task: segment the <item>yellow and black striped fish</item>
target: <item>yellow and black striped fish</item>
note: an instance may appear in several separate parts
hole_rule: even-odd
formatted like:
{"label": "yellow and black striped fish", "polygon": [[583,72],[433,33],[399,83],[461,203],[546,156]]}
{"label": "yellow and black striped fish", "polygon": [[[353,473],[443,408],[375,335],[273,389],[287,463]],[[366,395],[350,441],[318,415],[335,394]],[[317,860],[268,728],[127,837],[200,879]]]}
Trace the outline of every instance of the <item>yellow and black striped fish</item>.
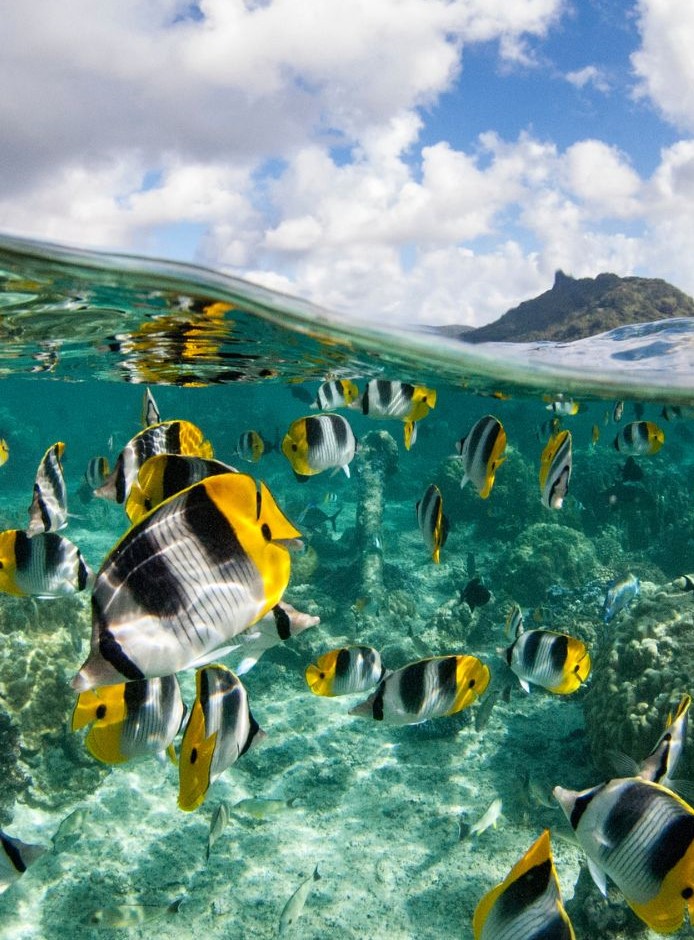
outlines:
{"label": "yellow and black striped fish", "polygon": [[26,531],[30,537],[40,533],[57,531],[67,526],[67,494],[62,465],[62,459],[65,447],[64,443],[58,441],[46,451],[38,467],[34,485],[32,503],[29,509],[29,524]]}
{"label": "yellow and black striped fish", "polygon": [[641,420],[629,423],[617,434],[614,440],[614,447],[622,453],[629,455],[652,455],[658,452],[663,445],[665,438],[663,430],[653,422]]}
{"label": "yellow and black striped fish", "polygon": [[178,806],[185,811],[192,811],[201,805],[211,783],[253,745],[266,736],[251,713],[245,688],[235,674],[223,665],[214,664],[198,670],[196,677],[196,697],[181,743],[179,763],[179,791]]}
{"label": "yellow and black striped fish", "polygon": [[686,912],[694,918],[694,809],[673,792],[653,782],[634,777],[616,779],[584,791],[573,791],[557,786],[553,791],[588,859],[590,872],[603,894],[607,893],[606,876],[613,880],[636,915],[657,933],[673,933],[681,927]]}
{"label": "yellow and black striped fish", "polygon": [[178,682],[175,675],[165,677],[129,682],[82,692],[79,696],[73,712],[71,726],[74,732],[91,725],[85,739],[86,749],[99,761],[106,764],[118,764],[137,757],[154,755],[166,751],[173,757],[172,743],[183,722],[185,711]]}
{"label": "yellow and black striped fish", "polygon": [[494,484],[496,471],[506,458],[504,454],[506,446],[506,434],[500,421],[492,415],[486,415],[475,423],[466,437],[459,440],[456,444],[456,450],[463,465],[464,473],[461,482],[461,489],[470,480],[482,499],[487,499]]}
{"label": "yellow and black striped fish", "polygon": [[423,419],[436,404],[437,398],[436,390],[420,385],[416,385],[396,380],[373,379],[369,381],[359,403],[355,403],[354,407],[360,404],[363,414],[376,418],[394,418],[404,422],[404,441],[407,451],[415,443],[417,434],[417,422]]}
{"label": "yellow and black striped fish", "polygon": [[522,621],[516,625],[517,633],[516,640],[504,651],[505,658],[510,668],[517,676],[523,689],[528,692],[530,683],[540,686],[556,694],[570,694],[576,691],[589,676],[591,665],[590,656],[584,644],[579,640],[568,635],[542,629],[523,631]]}
{"label": "yellow and black striped fish", "polygon": [[350,710],[349,714],[371,717],[376,720],[398,725],[418,723],[432,718],[452,715],[471,705],[486,689],[490,679],[490,669],[473,655],[449,655],[419,660],[387,675],[380,683],[374,694],[366,701]]}
{"label": "yellow and black striped fish", "polygon": [[563,430],[552,436],[542,452],[539,479],[542,505],[550,509],[560,509],[567,494],[568,490],[572,467],[572,442],[571,433],[567,430]]}
{"label": "yellow and black striped fish", "polygon": [[97,456],[89,459],[85,472],[84,479],[91,490],[95,490],[104,485],[110,473],[110,468],[108,458],[103,456]]}
{"label": "yellow and black striped fish", "polygon": [[22,530],[6,530],[0,534],[0,591],[17,596],[56,597],[76,593],[90,586],[94,575],[78,548],[68,539],[54,532],[42,532],[30,537]]}
{"label": "yellow and black striped fish", "polygon": [[212,458],[214,455],[212,446],[197,426],[188,421],[174,420],[157,424],[147,428],[135,435],[126,445],[118,456],[114,469],[104,484],[95,491],[96,496],[120,503],[124,503],[140,468],[149,457],[165,453]]}
{"label": "yellow and black striped fish", "polygon": [[334,379],[322,383],[318,390],[315,402],[310,407],[330,411],[336,408],[348,407],[359,398],[359,390],[355,383],[346,379]]}
{"label": "yellow and black striped fish", "polygon": [[236,473],[236,469],[220,461],[200,457],[169,454],[161,454],[147,459],[140,468],[125,503],[126,513],[132,524],[139,521],[148,512],[166,499],[196,483],[211,476],[227,473]]}
{"label": "yellow and black striped fish", "polygon": [[31,864],[47,851],[46,847],[40,845],[26,843],[16,838],[11,837],[0,829],[0,893],[4,892],[12,883],[20,878]]}
{"label": "yellow and black striped fish", "polygon": [[267,443],[260,433],[254,430],[246,430],[240,435],[237,442],[236,452],[240,458],[252,463],[256,463],[268,449]]}
{"label": "yellow and black striped fish", "polygon": [[416,503],[416,512],[420,530],[427,548],[431,555],[434,562],[438,564],[440,560],[440,552],[446,541],[449,529],[448,519],[443,513],[443,503],[440,491],[435,484],[430,484],[421,500]]}
{"label": "yellow and black striped fish", "polygon": [[265,485],[242,473],[229,473],[210,477],[167,499],[128,531],[107,556],[96,577],[92,597],[92,626],[91,653],[72,683],[77,691],[133,680],[169,675],[222,655],[219,648],[262,617],[279,602],[288,584],[290,569],[289,548],[300,534],[282,513]]}
{"label": "yellow and black striped fish", "polygon": [[349,464],[353,458],[356,450],[356,440],[350,425],[342,415],[323,413],[298,419],[291,424],[282,442],[282,452],[289,462],[297,478],[303,478],[317,474],[326,470],[342,468],[347,476],[350,476]]}
{"label": "yellow and black striped fish", "polygon": [[551,851],[549,830],[545,830],[528,851],[514,866],[503,882],[487,893],[479,902],[474,912],[473,921],[474,940],[572,940],[576,940],[573,928],[562,903],[560,889]]}
{"label": "yellow and black striped fish", "polygon": [[305,679],[312,692],[316,695],[330,697],[366,691],[381,681],[385,672],[379,651],[365,645],[334,649],[320,656],[315,664],[310,664],[305,671]]}

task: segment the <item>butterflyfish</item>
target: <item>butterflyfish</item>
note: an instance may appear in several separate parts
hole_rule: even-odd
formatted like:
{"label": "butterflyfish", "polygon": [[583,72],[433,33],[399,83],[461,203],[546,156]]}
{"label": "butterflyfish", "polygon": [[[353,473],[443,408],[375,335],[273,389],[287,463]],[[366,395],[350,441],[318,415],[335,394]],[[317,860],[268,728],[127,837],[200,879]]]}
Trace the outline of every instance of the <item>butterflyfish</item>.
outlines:
{"label": "butterflyfish", "polygon": [[473,917],[474,940],[563,940],[575,940],[573,927],[563,906],[558,879],[551,851],[549,830],[545,830],[526,853],[513,867],[503,882],[484,895],[476,907]]}
{"label": "butterflyfish", "polygon": [[502,424],[493,415],[486,415],[477,421],[467,435],[456,443],[456,450],[463,465],[464,474],[461,481],[461,489],[470,480],[482,499],[487,499],[494,484],[496,472],[505,459],[506,435]]}
{"label": "butterflyfish", "polygon": [[291,424],[283,440],[281,449],[298,478],[303,478],[317,474],[326,470],[342,468],[347,476],[350,476],[349,464],[355,455],[356,447],[356,439],[348,421],[341,415],[328,413],[299,418]]}
{"label": "butterflyfish", "polygon": [[44,532],[30,537],[22,530],[7,530],[0,533],[0,591],[17,596],[58,597],[79,592],[90,586],[94,576],[78,548],[71,541],[55,532]]}
{"label": "butterflyfish", "polygon": [[9,446],[5,438],[0,438],[0,466],[3,466],[7,461],[9,457]]}
{"label": "butterflyfish", "polygon": [[248,430],[241,433],[237,442],[236,452],[240,458],[248,462],[255,463],[261,458],[268,448],[265,440],[260,433],[254,430]]}
{"label": "butterflyfish", "polygon": [[124,503],[141,467],[147,459],[158,454],[169,453],[210,458],[214,456],[212,445],[197,426],[188,421],[172,420],[153,425],[142,430],[128,442],[118,456],[113,470],[103,485],[95,490],[95,495],[119,503]]}
{"label": "butterflyfish", "polygon": [[614,440],[614,446],[619,452],[629,455],[652,455],[658,452],[663,445],[665,438],[663,430],[653,422],[641,420],[629,423],[617,434]]}
{"label": "butterflyfish", "polygon": [[385,674],[385,669],[382,663],[380,653],[372,647],[364,646],[353,646],[334,649],[324,654],[306,668],[305,679],[312,692],[317,695],[329,697],[366,691],[378,684]]}
{"label": "butterflyfish", "polygon": [[591,666],[590,656],[584,643],[576,638],[564,634],[542,629],[523,630],[522,618],[516,620],[516,639],[504,652],[504,657],[511,670],[516,674],[523,689],[528,693],[530,684],[537,685],[553,693],[566,695],[575,692],[588,677]]}
{"label": "butterflyfish", "polygon": [[560,509],[568,492],[572,466],[572,442],[571,433],[566,429],[552,436],[542,452],[539,479],[542,505],[550,509]]}
{"label": "butterflyfish", "polygon": [[310,406],[327,412],[342,407],[348,407],[359,398],[359,390],[355,383],[346,379],[334,379],[322,383],[318,390],[315,402]]}
{"label": "butterflyfish", "polygon": [[676,790],[685,784],[689,787],[689,781],[678,781],[675,777],[675,772],[683,751],[687,731],[689,709],[691,705],[691,697],[686,693],[681,699],[674,715],[668,714],[665,728],[652,750],[640,764],[626,755],[615,751],[608,753],[620,776],[636,776],[662,785],[670,789]]}
{"label": "butterflyfish", "polygon": [[4,892],[10,885],[21,877],[30,865],[46,852],[46,847],[39,845],[26,843],[19,839],[11,837],[0,829],[0,893]]}
{"label": "butterflyfish", "polygon": [[580,409],[580,404],[571,399],[560,398],[560,399],[555,400],[546,405],[547,410],[551,410],[557,414],[572,416],[577,414]]}
{"label": "butterflyfish", "polygon": [[143,428],[147,428],[155,424],[159,424],[161,420],[159,408],[148,386],[143,393],[141,416],[141,423]]}
{"label": "butterflyfish", "polygon": [[89,690],[79,695],[72,716],[72,730],[76,731],[90,725],[85,741],[86,748],[93,757],[105,764],[119,764],[134,758],[168,752],[172,756],[172,744],[183,722],[185,711],[178,682],[174,674],[166,677],[135,681]]}
{"label": "butterflyfish", "polygon": [[196,697],[182,739],[179,760],[179,809],[191,812],[201,805],[211,783],[225,770],[233,764],[254,744],[266,737],[250,710],[246,689],[234,673],[223,665],[213,664],[198,670],[196,674]]}
{"label": "butterflyfish", "polygon": [[209,458],[171,454],[160,454],[147,459],[138,470],[137,478],[133,483],[125,503],[126,514],[132,523],[138,522],[149,511],[171,496],[208,477],[225,473],[236,473],[236,469],[220,461]]}
{"label": "butterflyfish", "polygon": [[361,407],[363,414],[376,418],[389,418],[398,419],[404,422],[404,443],[407,450],[415,443],[417,434],[417,422],[423,419],[436,404],[437,398],[436,390],[420,385],[413,385],[407,382],[378,379],[369,380],[361,399],[357,402],[353,403],[352,407]]}
{"label": "butterflyfish", "polygon": [[57,442],[46,451],[38,467],[34,485],[32,502],[29,511],[29,524],[26,531],[29,536],[47,532],[55,532],[67,526],[67,494],[62,465],[62,461],[65,445],[61,442]]}
{"label": "butterflyfish", "polygon": [[125,534],[107,556],[97,574],[92,595],[92,633],[90,655],[71,683],[77,691],[133,680],[169,675],[225,655],[220,648],[271,610],[279,602],[287,586],[290,572],[289,544],[300,534],[281,512],[268,488],[246,474],[228,473],[207,478],[161,503]]}
{"label": "butterflyfish", "polygon": [[483,694],[490,680],[490,668],[472,655],[450,655],[422,659],[409,664],[383,678],[374,693],[364,702],[350,710],[349,714],[370,717],[376,720],[397,725],[415,724],[433,718],[452,715],[470,706]]}
{"label": "butterflyfish", "polygon": [[615,883],[636,915],[657,933],[673,933],[681,927],[687,910],[691,920],[694,911],[694,810],[676,794],[659,784],[639,778],[617,778],[587,790],[574,791],[555,786],[553,794],[569,821],[579,843],[587,857],[590,873],[603,894],[607,893],[606,877]]}
{"label": "butterflyfish", "polygon": [[640,583],[638,578],[630,572],[624,576],[613,580],[608,583],[602,613],[603,622],[607,624],[620,612],[628,606],[640,593]]}
{"label": "butterflyfish", "polygon": [[425,544],[434,562],[438,564],[440,560],[440,552],[446,541],[449,529],[448,519],[443,513],[443,500],[439,489],[435,484],[431,484],[425,492],[423,498],[416,503],[416,511],[419,527]]}
{"label": "butterflyfish", "polygon": [[109,464],[108,458],[104,456],[91,457],[88,462],[84,477],[87,484],[93,491],[104,485],[111,472]]}

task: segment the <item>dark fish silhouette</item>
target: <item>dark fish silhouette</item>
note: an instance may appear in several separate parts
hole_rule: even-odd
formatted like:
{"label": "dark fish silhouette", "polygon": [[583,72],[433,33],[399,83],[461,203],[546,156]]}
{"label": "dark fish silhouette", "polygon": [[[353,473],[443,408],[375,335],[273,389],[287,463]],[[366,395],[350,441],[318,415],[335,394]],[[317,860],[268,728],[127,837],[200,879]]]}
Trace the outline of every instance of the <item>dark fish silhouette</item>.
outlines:
{"label": "dark fish silhouette", "polygon": [[480,577],[474,577],[461,592],[460,601],[467,603],[471,611],[474,611],[476,607],[480,607],[488,603],[491,597],[491,592],[481,582]]}

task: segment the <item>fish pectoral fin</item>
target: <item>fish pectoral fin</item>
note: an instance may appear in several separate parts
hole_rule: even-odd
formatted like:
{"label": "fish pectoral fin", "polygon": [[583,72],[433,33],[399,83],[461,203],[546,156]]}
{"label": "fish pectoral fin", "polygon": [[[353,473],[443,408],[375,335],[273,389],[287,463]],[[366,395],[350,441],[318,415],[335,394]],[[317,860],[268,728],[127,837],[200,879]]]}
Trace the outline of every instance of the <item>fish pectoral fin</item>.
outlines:
{"label": "fish pectoral fin", "polygon": [[635,760],[625,753],[618,750],[607,750],[607,756],[612,766],[619,777],[630,777],[638,775],[640,765]]}
{"label": "fish pectoral fin", "polygon": [[524,692],[528,694],[530,693],[530,686],[527,680],[521,679],[519,679],[519,682]]}
{"label": "fish pectoral fin", "polygon": [[683,797],[685,801],[691,804],[694,800],[694,781],[686,779],[676,779],[668,781],[670,783],[664,784],[679,795]]}
{"label": "fish pectoral fin", "polygon": [[587,857],[587,863],[588,869],[593,880],[603,897],[607,898],[607,882],[605,873],[594,861]]}
{"label": "fish pectoral fin", "polygon": [[196,669],[209,664],[222,658],[239,648],[240,644],[234,644],[218,648],[211,652],[206,653],[192,663],[186,668],[196,668]]}

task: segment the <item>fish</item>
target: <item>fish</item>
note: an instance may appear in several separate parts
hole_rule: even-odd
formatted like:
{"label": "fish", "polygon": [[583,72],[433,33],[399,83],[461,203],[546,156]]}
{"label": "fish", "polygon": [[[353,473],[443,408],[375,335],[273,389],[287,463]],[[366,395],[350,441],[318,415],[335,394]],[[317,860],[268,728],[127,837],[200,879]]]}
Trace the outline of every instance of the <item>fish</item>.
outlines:
{"label": "fish", "polygon": [[94,491],[96,496],[121,504],[125,503],[133,483],[137,477],[140,468],[149,457],[164,453],[213,458],[214,454],[212,446],[197,426],[188,421],[172,420],[150,426],[141,431],[128,442],[117,457],[114,468],[104,484]]}
{"label": "fish", "polygon": [[670,584],[676,589],[685,592],[694,590],[694,574],[685,574],[673,580]]}
{"label": "fish", "polygon": [[663,430],[652,421],[641,421],[629,422],[614,438],[613,446],[620,452],[629,455],[655,455],[663,445],[665,438]]}
{"label": "fish", "polygon": [[311,404],[312,408],[328,411],[342,407],[348,407],[359,398],[359,390],[355,383],[346,379],[334,379],[323,383],[319,387],[315,401]]}
{"label": "fish", "polygon": [[467,603],[471,611],[488,603],[492,596],[491,592],[483,585],[479,576],[472,578],[460,593],[460,603]]}
{"label": "fish", "polygon": [[91,490],[95,490],[104,485],[111,472],[108,458],[103,456],[97,456],[90,458],[85,471],[84,479]]}
{"label": "fish", "polygon": [[243,798],[231,807],[231,813],[235,815],[245,816],[249,816],[254,819],[263,820],[272,816],[277,815],[293,808],[296,802],[297,796],[287,800],[282,799],[256,798]]}
{"label": "fish", "polygon": [[334,649],[324,654],[306,668],[305,677],[308,686],[315,695],[330,697],[366,691],[379,683],[386,671],[382,663],[380,653],[372,647],[364,646],[354,646]]}
{"label": "fish", "polygon": [[209,861],[211,850],[212,848],[223,832],[229,820],[229,811],[225,802],[220,802],[211,819],[206,852],[206,861]]}
{"label": "fish", "polygon": [[629,456],[620,470],[621,478],[622,482],[638,482],[642,480],[644,476],[643,470],[634,459],[634,456]]}
{"label": "fish", "polygon": [[161,422],[160,411],[155,400],[148,386],[143,393],[141,416],[141,424],[144,429]]}
{"label": "fish", "polygon": [[150,905],[146,904],[124,904],[95,910],[84,919],[83,925],[102,928],[110,928],[131,929],[160,918],[177,914],[184,898],[179,898],[169,904]]}
{"label": "fish", "polygon": [[622,420],[624,409],[624,401],[620,400],[615,403],[612,414],[612,420],[614,423],[618,423]]}
{"label": "fish", "polygon": [[472,705],[485,691],[490,679],[490,668],[472,655],[448,655],[418,660],[386,675],[380,682],[376,691],[364,702],[351,709],[348,714],[368,717],[394,725],[403,725],[419,723],[432,718],[452,715]]}
{"label": "fish", "polygon": [[580,404],[571,399],[560,399],[552,401],[546,405],[546,409],[554,412],[557,414],[572,416],[577,414],[580,409]]}
{"label": "fish", "polygon": [[572,440],[571,433],[567,430],[562,430],[549,440],[542,453],[539,480],[542,505],[550,509],[561,509],[568,490],[572,467]]}
{"label": "fish", "polygon": [[57,830],[51,839],[53,846],[55,852],[59,852],[69,845],[74,844],[82,836],[86,822],[92,813],[88,807],[78,807],[66,816],[61,822]]}
{"label": "fish", "polygon": [[297,520],[298,524],[311,531],[315,531],[330,523],[333,533],[336,534],[336,520],[342,510],[342,507],[338,508],[332,515],[326,513],[315,503],[311,502],[301,512]]}
{"label": "fish", "polygon": [[36,860],[47,851],[46,847],[35,844],[26,843],[19,839],[11,837],[0,829],[0,893],[4,892],[13,882],[17,881]]}
{"label": "fish", "polygon": [[167,752],[173,758],[173,741],[182,726],[186,709],[182,699],[179,684],[175,674],[163,677],[117,684],[83,692],[79,695],[72,714],[71,727],[74,732],[90,725],[85,741],[86,748],[95,759],[105,764],[119,764],[135,758]]}
{"label": "fish", "polygon": [[456,450],[463,465],[464,473],[461,482],[461,489],[470,480],[482,499],[488,498],[494,484],[496,472],[505,459],[506,435],[502,425],[493,415],[486,415],[476,422],[466,437],[460,439],[456,444]]}
{"label": "fish", "polygon": [[298,919],[301,915],[308,897],[313,887],[315,882],[321,878],[316,865],[311,876],[301,883],[286,903],[280,915],[279,928],[279,936],[284,936]]}
{"label": "fish", "polygon": [[577,639],[568,635],[543,629],[523,630],[522,618],[517,624],[517,635],[513,642],[502,654],[510,668],[517,676],[523,689],[529,693],[529,684],[535,684],[555,694],[567,695],[575,692],[589,676],[591,665],[590,656],[584,643]]}
{"label": "fish", "polygon": [[571,825],[579,844],[587,856],[590,873],[603,895],[607,894],[606,877],[614,882],[635,914],[656,933],[673,933],[681,927],[686,911],[692,919],[694,912],[694,810],[677,795],[659,784],[638,778],[616,778],[589,789],[575,792],[557,785],[552,792]]}
{"label": "fish", "polygon": [[34,484],[32,504],[29,509],[29,522],[26,531],[29,536],[47,532],[56,532],[67,526],[67,493],[62,466],[62,459],[65,447],[64,443],[58,441],[46,451],[38,467]]}
{"label": "fish", "polygon": [[251,713],[245,687],[231,670],[220,664],[212,664],[196,671],[196,696],[182,739],[179,758],[179,808],[187,812],[193,811],[201,805],[212,782],[225,770],[236,762],[248,749],[267,736]]}
{"label": "fish", "polygon": [[53,532],[39,533],[30,538],[24,530],[7,530],[0,533],[0,591],[16,596],[31,596],[43,598],[64,596],[85,590],[93,583],[94,575],[77,546],[65,537]]}
{"label": "fish", "polygon": [[246,474],[230,473],[210,477],[167,499],[127,531],[107,555],[96,576],[92,596],[92,636],[89,656],[71,683],[78,692],[104,685],[168,675],[221,657],[223,645],[256,622],[278,604],[289,582],[290,560],[288,545],[293,545],[300,534],[285,517],[267,487]]}
{"label": "fish", "polygon": [[254,430],[248,430],[241,433],[237,441],[236,452],[239,457],[248,462],[257,463],[267,450],[271,449],[260,433]]}
{"label": "fish", "polygon": [[417,422],[423,419],[436,404],[437,396],[436,390],[420,385],[413,385],[407,382],[378,379],[369,380],[360,401],[353,403],[352,407],[360,407],[363,414],[375,418],[389,418],[398,419],[404,422],[404,443],[407,451],[416,443],[417,432]]}
{"label": "fish", "polygon": [[235,667],[235,671],[238,676],[244,675],[254,667],[266,651],[320,623],[320,617],[301,612],[285,601],[281,601],[254,624],[234,637],[234,643],[227,648],[226,656],[241,655],[241,659]]}
{"label": "fish", "polygon": [[545,830],[526,853],[513,867],[503,882],[484,895],[476,907],[472,920],[474,940],[539,940],[575,940],[575,934],[569,918],[563,906],[558,879],[551,851],[549,830]]}
{"label": "fish", "polygon": [[282,442],[281,449],[297,477],[301,479],[320,473],[326,470],[342,468],[347,476],[350,476],[349,464],[355,455],[357,443],[351,427],[343,416],[327,412],[298,419],[291,424]]}
{"label": "fish", "polygon": [[603,623],[608,624],[620,612],[625,609],[640,592],[640,579],[629,573],[623,577],[613,580],[608,583],[602,611]]}
{"label": "fish", "polygon": [[7,441],[4,437],[0,437],[0,466],[2,466],[6,463],[9,458],[10,451]]}
{"label": "fish", "polygon": [[427,549],[431,554],[432,559],[436,564],[440,563],[440,552],[446,542],[449,530],[449,523],[447,518],[443,513],[443,501],[439,488],[434,484],[430,484],[423,496],[416,504],[416,513],[419,526]]}
{"label": "fish", "polygon": [[172,454],[160,454],[147,459],[138,470],[137,477],[131,486],[125,505],[126,514],[132,523],[138,522],[152,509],[171,496],[208,477],[225,473],[237,473],[236,469],[225,463],[209,458]]}
{"label": "fish", "polygon": [[498,821],[502,814],[502,802],[501,798],[495,798],[487,809],[479,819],[470,826],[470,835],[479,835],[491,827],[496,828]]}
{"label": "fish", "polygon": [[591,434],[591,443],[594,445],[598,443],[600,436],[600,429],[597,424],[593,424]]}
{"label": "fish", "polygon": [[516,637],[523,631],[523,618],[520,606],[516,603],[514,603],[508,613],[505,623],[504,634],[507,638]]}

